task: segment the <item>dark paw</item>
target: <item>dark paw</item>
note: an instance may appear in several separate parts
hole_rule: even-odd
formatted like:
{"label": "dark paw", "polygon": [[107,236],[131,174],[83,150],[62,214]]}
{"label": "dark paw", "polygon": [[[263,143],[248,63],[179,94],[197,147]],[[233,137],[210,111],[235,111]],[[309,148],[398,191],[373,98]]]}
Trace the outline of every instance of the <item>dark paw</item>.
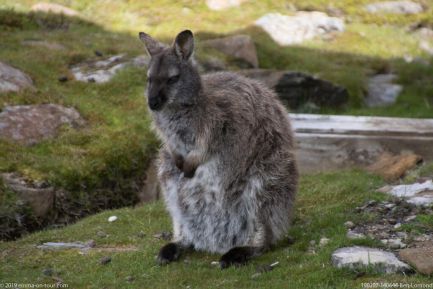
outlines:
{"label": "dark paw", "polygon": [[180,246],[175,243],[168,243],[160,249],[159,253],[157,257],[157,261],[159,265],[165,265],[173,261],[179,260],[178,259],[180,255]]}
{"label": "dark paw", "polygon": [[229,268],[227,267],[233,266],[237,267],[245,265],[251,257],[252,255],[251,248],[247,247],[235,247],[230,250],[222,256],[219,263],[220,263],[221,270],[222,269]]}
{"label": "dark paw", "polygon": [[183,171],[184,162],[184,158],[180,155],[175,155],[174,158],[176,167],[180,170]]}
{"label": "dark paw", "polygon": [[186,178],[190,178],[194,177],[195,171],[196,171],[196,167],[192,165],[187,162],[185,162],[183,167],[184,177]]}

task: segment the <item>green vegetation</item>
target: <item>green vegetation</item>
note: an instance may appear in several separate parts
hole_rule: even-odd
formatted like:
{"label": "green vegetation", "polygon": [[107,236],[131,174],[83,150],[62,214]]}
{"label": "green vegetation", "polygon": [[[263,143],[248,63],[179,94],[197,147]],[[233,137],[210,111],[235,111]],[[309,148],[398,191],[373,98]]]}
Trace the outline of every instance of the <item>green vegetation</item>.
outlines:
{"label": "green vegetation", "polygon": [[[76,9],[83,16],[74,18],[29,12],[30,6],[39,1],[25,0],[1,0],[0,7],[0,60],[12,64],[30,75],[35,82],[36,92],[9,93],[1,96],[0,109],[7,105],[44,103],[51,102],[75,107],[87,121],[86,127],[78,130],[64,128],[59,137],[31,147],[18,146],[4,141],[0,142],[0,172],[16,171],[32,180],[43,180],[54,186],[68,190],[72,194],[60,211],[77,213],[76,218],[107,208],[133,205],[136,201],[135,193],[150,159],[154,156],[159,144],[152,132],[143,94],[145,79],[145,69],[131,67],[122,71],[106,84],[82,83],[76,81],[58,82],[60,76],[70,76],[69,66],[85,60],[97,59],[95,49],[108,56],[125,52],[130,57],[142,54],[143,48],[136,35],[141,30],[169,43],[178,31],[188,28],[195,32],[198,44],[197,57],[206,58],[209,52],[201,49],[200,40],[239,33],[246,33],[252,36],[257,45],[260,67],[304,71],[344,86],[349,90],[350,103],[342,109],[320,109],[320,113],[414,117],[433,117],[433,60],[419,48],[419,35],[408,31],[408,26],[417,23],[433,27],[433,5],[418,15],[369,15],[361,7],[372,0],[330,0],[251,1],[244,3],[241,9],[229,9],[223,12],[210,11],[203,1],[94,1],[86,0],[74,1],[60,0],[55,2]],[[302,177],[293,228],[290,233],[295,242],[292,246],[282,245],[243,268],[222,271],[210,265],[219,256],[195,253],[178,263],[165,267],[155,266],[154,256],[163,242],[153,237],[155,233],[170,229],[170,222],[161,202],[140,207],[108,211],[87,218],[65,228],[38,232],[14,242],[0,243],[0,282],[53,283],[53,279],[42,274],[43,269],[50,268],[71,288],[276,288],[360,288],[360,283],[378,280],[429,283],[427,277],[394,275],[383,276],[338,270],[330,266],[330,254],[336,248],[350,244],[380,245],[373,241],[350,241],[345,238],[344,221],[354,220],[353,208],[365,201],[384,197],[371,192],[383,183],[377,177],[356,171]],[[316,39],[298,46],[280,47],[252,23],[267,12],[293,13],[293,5],[299,9],[324,11],[339,10],[346,16],[346,31],[329,40]],[[366,108],[362,102],[368,75],[383,71],[394,71],[404,89],[396,104],[386,108]],[[83,256],[73,250],[62,252],[47,252],[36,249],[34,245],[49,241],[85,241],[93,238],[99,246],[138,246],[138,251],[112,253],[112,262],[104,266],[98,264],[98,260],[109,253],[93,252]],[[0,217],[16,223],[16,214],[26,216],[28,225],[35,227],[41,226],[5,187],[0,186]],[[50,50],[42,47],[22,45],[22,40],[36,39],[62,44],[66,49]],[[280,266],[252,280],[256,265],[270,263],[279,260]],[[318,242],[321,237],[331,238],[331,242],[312,255],[307,252],[311,240]],[[418,175],[431,175],[433,165],[427,165],[409,175],[407,180],[415,180]],[[419,216],[420,228],[432,225],[431,216]],[[415,61],[409,63],[404,60],[405,56],[421,57],[430,65]],[[112,223],[106,222],[109,215],[118,215],[119,221]],[[96,237],[99,230],[110,235],[105,238]],[[126,282],[127,276],[132,276],[134,281]],[[136,235],[143,230],[145,237]]]}
{"label": "green vegetation", "polygon": [[[154,237],[158,232],[171,230],[171,224],[161,202],[146,205],[132,209],[128,208],[105,212],[89,217],[63,229],[49,230],[32,234],[15,242],[0,243],[0,281],[5,282],[34,283],[55,283],[54,278],[43,275],[43,270],[49,268],[71,288],[247,288],[361,288],[361,282],[375,282],[430,283],[431,279],[418,275],[407,276],[401,275],[379,275],[368,270],[356,272],[336,269],[330,265],[330,255],[336,248],[353,245],[369,245],[380,246],[380,242],[369,240],[349,240],[345,237],[346,229],[343,224],[349,220],[357,223],[360,217],[353,209],[368,200],[384,200],[384,196],[373,191],[383,183],[379,178],[359,171],[324,174],[304,177],[301,182],[293,227],[289,234],[295,243],[288,245],[284,240],[272,251],[252,261],[252,263],[242,268],[230,268],[224,271],[210,264],[218,260],[219,256],[197,252],[185,255],[180,261],[164,267],[157,266],[154,258],[159,249],[165,242]],[[45,251],[34,247],[40,243],[54,241],[86,241],[90,239],[96,240],[96,248],[103,247],[137,248],[137,251],[125,252],[99,252],[95,249],[84,255],[79,254],[77,250],[57,251]],[[268,264],[277,261],[281,263],[272,271],[264,273],[256,278],[251,277],[256,271],[256,266]],[[313,254],[309,249],[311,240],[315,240],[317,244],[322,237],[330,238],[330,242],[322,247],[315,245]],[[104,256],[112,256],[112,262],[106,265],[100,265],[99,260]],[[117,221],[110,223],[106,219],[113,214],[119,217]],[[100,231],[107,233],[108,237],[97,237]],[[424,225],[432,227],[431,221],[421,221]],[[132,276],[133,282],[127,282],[128,276]]]}

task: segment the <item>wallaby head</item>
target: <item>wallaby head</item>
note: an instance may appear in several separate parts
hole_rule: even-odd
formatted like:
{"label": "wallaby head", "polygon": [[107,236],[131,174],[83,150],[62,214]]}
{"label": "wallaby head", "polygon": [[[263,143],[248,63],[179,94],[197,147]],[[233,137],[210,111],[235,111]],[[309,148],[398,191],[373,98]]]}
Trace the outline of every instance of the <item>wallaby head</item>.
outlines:
{"label": "wallaby head", "polygon": [[139,32],[139,38],[143,41],[148,52],[151,58],[147,74],[147,92],[148,104],[151,110],[156,111],[166,109],[178,109],[192,106],[196,103],[201,87],[201,83],[199,74],[193,63],[194,39],[191,30],[185,30],[177,35],[172,46],[165,45],[143,32]]}

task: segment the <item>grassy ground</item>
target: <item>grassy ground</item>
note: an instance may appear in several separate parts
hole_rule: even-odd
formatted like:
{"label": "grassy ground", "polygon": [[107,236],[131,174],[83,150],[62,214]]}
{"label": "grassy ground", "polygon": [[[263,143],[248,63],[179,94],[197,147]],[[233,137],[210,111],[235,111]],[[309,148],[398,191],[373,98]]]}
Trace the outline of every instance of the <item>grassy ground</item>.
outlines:
{"label": "grassy ground", "polygon": [[[256,259],[249,265],[239,269],[232,268],[222,271],[210,263],[218,260],[219,256],[200,253],[195,253],[184,256],[179,262],[163,267],[157,266],[154,258],[158,250],[165,242],[155,238],[154,234],[171,229],[170,221],[161,202],[146,205],[133,209],[128,208],[105,212],[89,217],[63,229],[38,232],[15,242],[0,243],[0,281],[5,282],[30,283],[55,283],[54,279],[43,274],[44,269],[52,269],[54,277],[59,277],[71,288],[361,288],[361,282],[377,282],[430,283],[432,279],[418,275],[407,276],[399,275],[380,275],[368,270],[353,272],[333,268],[330,263],[330,256],[333,250],[342,246],[355,245],[369,245],[380,246],[380,242],[372,240],[355,241],[346,239],[346,230],[343,223],[349,220],[357,223],[370,216],[354,212],[354,208],[369,200],[385,200],[384,196],[373,191],[384,183],[377,177],[358,171],[342,172],[303,177],[297,203],[294,224],[289,234],[295,240],[291,246],[283,242],[274,250]],[[91,252],[85,256],[74,250],[55,252],[36,249],[35,245],[51,241],[85,241],[94,239],[97,247],[137,247],[139,251],[110,253],[104,252]],[[252,278],[258,265],[269,264],[276,261],[281,262],[273,271],[263,274],[256,278]],[[322,237],[330,238],[330,243],[322,247],[315,246],[315,254],[309,253],[310,240],[315,240],[317,244]],[[418,220],[431,229],[433,225],[427,216],[418,216]],[[111,263],[104,265],[99,265],[99,260],[105,256],[113,257]],[[109,223],[106,218],[115,214],[119,219],[113,223]],[[96,234],[102,230],[109,236],[101,238]]]}
{"label": "grassy ground", "polygon": [[[23,0],[0,0],[0,59],[22,69],[34,79],[37,91],[1,95],[0,109],[7,105],[53,102],[76,107],[87,121],[86,128],[76,131],[65,128],[58,138],[30,147],[23,147],[0,141],[0,172],[17,171],[32,180],[46,180],[49,184],[71,191],[71,207],[83,209],[80,216],[93,213],[100,209],[134,204],[135,193],[150,159],[154,156],[158,143],[149,129],[150,120],[147,114],[143,94],[145,71],[139,68],[127,68],[106,84],[81,83],[76,81],[58,82],[58,76],[69,75],[68,66],[89,59],[96,59],[94,49],[108,55],[126,52],[130,57],[144,53],[142,45],[137,39],[137,31],[144,31],[168,43],[179,30],[190,28],[197,35],[198,57],[206,57],[207,52],[200,49],[200,40],[237,33],[249,33],[255,41],[261,67],[304,71],[344,86],[350,91],[350,101],[346,108],[321,110],[316,112],[327,113],[413,117],[433,117],[433,72],[432,59],[418,47],[419,36],[406,30],[409,25],[420,22],[433,26],[433,7],[418,15],[368,15],[361,7],[371,0],[343,0],[249,1],[240,8],[217,12],[208,10],[203,1],[117,1],[63,0],[55,1],[80,11],[83,20],[28,13],[31,5],[39,1]],[[291,233],[296,243],[289,247],[281,246],[276,250],[258,259],[251,265],[239,270],[230,269],[222,272],[208,264],[219,257],[196,253],[188,258],[188,263],[181,262],[164,268],[154,266],[154,254],[163,243],[152,237],[155,232],[170,229],[169,221],[160,203],[95,215],[63,229],[36,233],[16,242],[0,243],[0,280],[15,282],[53,282],[40,271],[51,266],[71,288],[116,288],[115,282],[123,281],[121,287],[132,288],[150,287],[221,288],[350,288],[368,280],[396,280],[404,282],[423,282],[428,280],[420,276],[406,277],[396,275],[387,277],[371,274],[356,279],[356,274],[331,268],[328,257],[334,248],[354,243],[345,239],[344,220],[357,220],[351,209],[367,199],[381,197],[371,192],[383,181],[360,172],[341,172],[330,174],[303,177],[294,226]],[[327,11],[331,8],[342,10],[346,20],[346,31],[327,41],[318,39],[296,46],[280,48],[262,31],[251,25],[258,18],[267,12],[293,13],[293,5],[299,9]],[[395,105],[385,108],[368,109],[362,104],[366,81],[371,73],[394,71],[405,88]],[[139,252],[114,253],[112,263],[106,266],[96,265],[103,253],[93,253],[83,256],[74,251],[55,253],[39,251],[32,246],[45,241],[70,241],[95,239],[98,245],[137,245]],[[0,217],[14,217],[16,213],[26,215],[29,208],[18,205],[13,195],[0,184]],[[62,50],[49,50],[39,47],[23,46],[21,42],[30,38],[60,43],[66,47]],[[255,265],[280,260],[279,267],[255,280],[251,279]],[[324,236],[331,238],[331,243],[313,255],[306,254],[309,242]],[[406,56],[421,57],[431,64],[403,61]],[[109,225],[105,218],[112,214],[119,215],[119,221]],[[100,229],[109,233],[111,237],[99,239],[96,234]],[[410,177],[415,178],[418,173],[424,174],[431,170],[424,168]],[[134,276],[134,283],[123,282],[127,276]],[[141,230],[147,235],[143,238],[136,237]]]}

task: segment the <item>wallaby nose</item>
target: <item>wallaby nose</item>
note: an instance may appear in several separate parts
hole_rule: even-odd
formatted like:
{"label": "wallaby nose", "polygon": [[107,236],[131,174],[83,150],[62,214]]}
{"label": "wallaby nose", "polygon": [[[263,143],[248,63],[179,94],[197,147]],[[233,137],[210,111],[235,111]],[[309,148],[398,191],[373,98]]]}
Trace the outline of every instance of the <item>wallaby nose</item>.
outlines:
{"label": "wallaby nose", "polygon": [[157,110],[159,109],[161,105],[160,102],[157,97],[153,97],[148,99],[148,104],[151,110]]}
{"label": "wallaby nose", "polygon": [[165,101],[165,97],[161,96],[163,95],[157,95],[159,96],[149,97],[148,102],[148,104],[150,109],[155,111],[160,109],[163,105]]}

